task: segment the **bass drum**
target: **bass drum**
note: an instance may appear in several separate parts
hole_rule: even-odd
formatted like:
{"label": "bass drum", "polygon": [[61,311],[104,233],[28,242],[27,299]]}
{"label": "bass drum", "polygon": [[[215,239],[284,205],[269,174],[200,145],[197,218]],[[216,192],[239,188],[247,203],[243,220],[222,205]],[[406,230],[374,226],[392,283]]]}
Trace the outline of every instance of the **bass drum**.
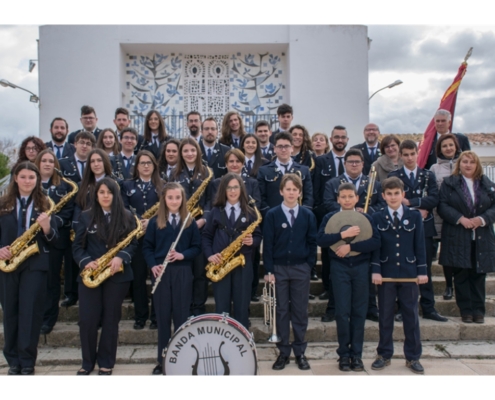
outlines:
{"label": "bass drum", "polygon": [[257,361],[256,350],[252,334],[248,331],[237,321],[225,314],[206,314],[189,319],[181,326],[172,337],[164,352],[163,363],[163,375],[257,375]]}

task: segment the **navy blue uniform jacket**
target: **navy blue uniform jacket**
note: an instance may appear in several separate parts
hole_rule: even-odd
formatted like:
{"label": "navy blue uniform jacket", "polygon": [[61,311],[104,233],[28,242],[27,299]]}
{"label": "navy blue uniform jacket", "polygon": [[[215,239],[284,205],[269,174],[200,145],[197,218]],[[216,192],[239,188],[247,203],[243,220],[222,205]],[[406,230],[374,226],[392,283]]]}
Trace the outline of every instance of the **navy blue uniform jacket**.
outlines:
{"label": "navy blue uniform jacket", "polygon": [[121,193],[125,208],[132,210],[140,219],[144,212],[155,205],[159,201],[159,197],[154,186],[151,182],[149,184],[145,184],[138,178],[136,179],[122,182],[121,189]]}
{"label": "navy blue uniform jacket", "polygon": [[205,147],[202,140],[200,140],[199,144],[202,154],[202,158],[206,165],[207,165],[213,170],[215,178],[219,178],[227,173],[227,169],[225,163],[225,155],[231,148],[217,142],[213,149],[212,155],[209,162],[206,153]]}
{"label": "navy blue uniform jacket", "polygon": [[[261,196],[258,183],[256,179],[250,177],[246,174],[242,174],[241,176],[246,188],[247,195],[251,197],[255,200],[256,207],[260,210],[261,206]],[[221,178],[218,178],[211,182],[208,188],[210,191],[209,198],[211,199],[211,203],[214,204],[218,189],[220,185]]]}

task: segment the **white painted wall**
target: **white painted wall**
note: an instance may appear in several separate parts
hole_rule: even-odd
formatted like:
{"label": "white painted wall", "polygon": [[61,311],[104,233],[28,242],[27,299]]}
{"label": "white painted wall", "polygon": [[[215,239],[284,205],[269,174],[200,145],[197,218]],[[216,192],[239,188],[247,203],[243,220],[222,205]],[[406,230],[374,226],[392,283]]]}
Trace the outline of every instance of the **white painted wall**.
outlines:
{"label": "white painted wall", "polygon": [[184,53],[205,54],[214,54],[222,49],[228,52],[238,48],[261,49],[275,48],[287,50],[288,98],[295,111],[294,123],[304,124],[310,132],[321,131],[329,134],[334,125],[341,124],[346,126],[351,137],[350,144],[362,142],[362,130],[368,119],[368,63],[367,26],[290,26],[286,25],[270,26],[52,26],[40,26],[39,65],[39,91],[41,100],[40,117],[40,136],[44,139],[49,139],[49,125],[52,119],[59,116],[68,119],[70,131],[80,128],[79,117],[80,107],[85,104],[93,106],[98,114],[100,128],[112,126],[113,114],[116,108],[123,105],[122,98],[125,79],[124,57],[126,52],[138,48],[140,53],[174,48]]}

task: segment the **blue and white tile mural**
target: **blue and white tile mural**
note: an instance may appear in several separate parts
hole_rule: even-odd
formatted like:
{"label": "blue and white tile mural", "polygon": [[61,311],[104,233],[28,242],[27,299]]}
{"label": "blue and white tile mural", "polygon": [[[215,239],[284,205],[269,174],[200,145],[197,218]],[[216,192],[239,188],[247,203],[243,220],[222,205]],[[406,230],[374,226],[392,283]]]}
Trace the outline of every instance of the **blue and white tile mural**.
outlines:
{"label": "blue and white tile mural", "polygon": [[144,55],[126,55],[126,78],[125,105],[131,113],[135,127],[141,131],[145,115],[152,109],[158,110],[165,119],[168,133],[177,136],[181,136],[185,116],[189,111],[197,110],[204,116],[212,115],[220,117],[228,111],[235,110],[244,116],[245,121],[254,121],[253,117],[270,114],[276,114],[276,108],[286,101],[285,86],[286,82],[285,61],[285,53],[266,53],[262,54],[238,52],[234,54],[209,56],[201,55],[164,54]]}

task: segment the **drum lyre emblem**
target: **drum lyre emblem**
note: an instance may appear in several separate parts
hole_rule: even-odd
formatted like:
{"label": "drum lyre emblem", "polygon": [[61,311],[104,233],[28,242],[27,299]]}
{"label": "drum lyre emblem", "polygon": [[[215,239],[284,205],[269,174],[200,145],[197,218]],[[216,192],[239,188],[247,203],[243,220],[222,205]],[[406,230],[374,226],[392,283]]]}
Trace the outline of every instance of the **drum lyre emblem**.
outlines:
{"label": "drum lyre emblem", "polygon": [[[230,369],[227,361],[222,357],[221,349],[225,342],[222,341],[218,349],[218,356],[213,348],[208,344],[200,356],[198,349],[197,349],[193,343],[191,346],[196,351],[197,357],[195,362],[192,366],[192,375],[198,375],[199,364],[201,360],[202,362],[204,375],[226,375],[230,375]],[[219,367],[223,368],[223,374],[220,371]]]}

